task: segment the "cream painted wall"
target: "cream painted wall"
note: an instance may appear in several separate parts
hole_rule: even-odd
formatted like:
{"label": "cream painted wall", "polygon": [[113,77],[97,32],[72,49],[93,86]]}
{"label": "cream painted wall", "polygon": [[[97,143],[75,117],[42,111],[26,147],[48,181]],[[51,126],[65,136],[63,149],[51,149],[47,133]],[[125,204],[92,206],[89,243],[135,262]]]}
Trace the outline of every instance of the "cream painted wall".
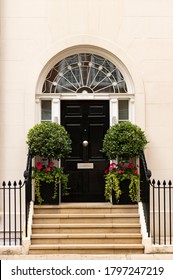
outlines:
{"label": "cream painted wall", "polygon": [[25,143],[27,131],[35,122],[35,95],[40,75],[47,63],[65,49],[84,44],[102,48],[116,56],[128,70],[134,83],[135,93],[135,109],[136,123],[144,129],[150,142],[146,151],[148,164],[153,173],[153,177],[157,179],[173,179],[173,166],[172,162],[173,150],[173,92],[172,88],[173,84],[173,0],[167,0],[59,0],[1,0],[0,4],[1,18],[0,48],[1,70],[0,97],[0,156],[1,160],[0,171],[0,180],[18,179],[22,177],[26,159],[27,147]]}

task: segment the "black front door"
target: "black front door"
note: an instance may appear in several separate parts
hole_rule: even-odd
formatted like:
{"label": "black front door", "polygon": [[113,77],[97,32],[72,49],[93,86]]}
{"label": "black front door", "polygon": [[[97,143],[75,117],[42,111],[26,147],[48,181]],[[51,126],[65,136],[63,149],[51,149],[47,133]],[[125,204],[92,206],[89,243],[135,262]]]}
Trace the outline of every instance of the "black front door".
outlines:
{"label": "black front door", "polygon": [[73,202],[101,202],[105,201],[104,194],[104,171],[108,165],[108,161],[103,153],[101,152],[104,135],[109,127],[109,101],[94,101],[61,101],[61,123],[69,133],[72,141],[72,153],[70,158],[62,161],[62,165],[67,173],[69,173],[69,179],[70,195],[67,197],[62,197],[62,201]]}

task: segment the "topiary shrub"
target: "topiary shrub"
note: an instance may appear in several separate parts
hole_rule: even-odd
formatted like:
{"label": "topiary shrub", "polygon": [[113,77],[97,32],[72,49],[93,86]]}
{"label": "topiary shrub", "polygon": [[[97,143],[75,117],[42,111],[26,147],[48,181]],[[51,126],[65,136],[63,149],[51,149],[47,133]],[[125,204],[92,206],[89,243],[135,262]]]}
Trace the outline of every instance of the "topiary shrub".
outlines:
{"label": "topiary shrub", "polygon": [[103,150],[102,150],[107,156],[110,160],[116,159],[120,162],[124,162],[129,159],[135,157],[139,157],[147,143],[148,143],[146,137],[144,133],[139,126],[135,125],[128,121],[124,122],[122,122],[114,125],[108,129],[107,133],[105,135],[103,142]]}
{"label": "topiary shrub", "polygon": [[36,156],[40,156],[43,158],[59,160],[61,158],[63,158],[68,157],[71,151],[71,140],[68,133],[63,126],[56,123],[50,122],[43,122],[39,124],[37,124],[32,128],[29,131],[27,135],[27,143],[32,157]]}

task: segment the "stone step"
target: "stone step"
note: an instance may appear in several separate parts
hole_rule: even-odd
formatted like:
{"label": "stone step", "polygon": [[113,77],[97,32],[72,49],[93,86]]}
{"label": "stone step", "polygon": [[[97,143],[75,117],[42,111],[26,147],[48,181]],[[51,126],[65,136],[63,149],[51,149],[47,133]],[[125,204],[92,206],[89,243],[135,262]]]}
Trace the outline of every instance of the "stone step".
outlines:
{"label": "stone step", "polygon": [[32,228],[31,243],[29,254],[111,254],[140,254],[144,253],[144,247],[142,244],[142,239],[139,213],[137,204],[133,205],[113,205],[109,203],[63,203],[59,205],[50,205],[34,206],[34,211]]}
{"label": "stone step", "polygon": [[36,224],[70,224],[87,223],[91,224],[100,223],[111,223],[138,223],[139,221],[139,215],[137,214],[126,214],[122,213],[124,214],[34,214],[33,217],[33,223]]}
{"label": "stone step", "polygon": [[33,224],[32,227],[32,233],[35,234],[65,234],[73,234],[71,233],[77,234],[82,233],[80,234],[87,233],[140,233],[141,230],[140,223],[128,224],[119,223],[115,224],[109,223],[111,224],[107,224],[103,223],[105,224],[60,224],[62,225],[56,224]]}
{"label": "stone step", "polygon": [[31,245],[30,247],[29,254],[39,255],[46,254],[140,254],[144,253],[144,246],[139,244],[64,244],[54,245],[56,244],[50,245],[46,245],[40,244],[42,245]]}
{"label": "stone step", "polygon": [[141,244],[142,240],[142,238],[141,234],[132,234],[126,233],[128,234],[33,234],[31,238],[32,245],[37,244]]}
{"label": "stone step", "polygon": [[79,214],[77,213],[84,214],[97,214],[95,213],[101,214],[122,213],[138,213],[138,206],[137,204],[133,205],[113,205],[109,203],[83,203],[85,204],[79,203],[64,203],[66,204],[54,205],[40,205],[42,206],[36,205],[34,207],[34,213],[37,214]]}

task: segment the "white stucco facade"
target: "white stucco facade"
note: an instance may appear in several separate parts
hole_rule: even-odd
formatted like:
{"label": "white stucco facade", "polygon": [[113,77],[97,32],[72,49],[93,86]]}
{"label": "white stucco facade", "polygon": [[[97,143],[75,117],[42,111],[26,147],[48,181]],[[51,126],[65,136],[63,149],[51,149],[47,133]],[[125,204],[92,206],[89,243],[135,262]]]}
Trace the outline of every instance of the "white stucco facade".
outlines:
{"label": "white stucco facade", "polygon": [[0,156],[1,160],[0,175],[0,180],[18,180],[22,178],[25,167],[27,151],[26,138],[27,132],[38,120],[38,95],[46,75],[53,65],[64,57],[82,49],[99,53],[119,64],[130,86],[129,94],[134,98],[134,122],[145,130],[149,143],[146,150],[147,166],[152,170],[153,178],[163,180],[172,179],[173,169],[172,159],[173,151],[173,125],[172,121],[173,113],[173,51],[173,2],[169,0],[164,1],[160,0],[65,0],[1,0],[0,53],[1,80],[0,85]]}

